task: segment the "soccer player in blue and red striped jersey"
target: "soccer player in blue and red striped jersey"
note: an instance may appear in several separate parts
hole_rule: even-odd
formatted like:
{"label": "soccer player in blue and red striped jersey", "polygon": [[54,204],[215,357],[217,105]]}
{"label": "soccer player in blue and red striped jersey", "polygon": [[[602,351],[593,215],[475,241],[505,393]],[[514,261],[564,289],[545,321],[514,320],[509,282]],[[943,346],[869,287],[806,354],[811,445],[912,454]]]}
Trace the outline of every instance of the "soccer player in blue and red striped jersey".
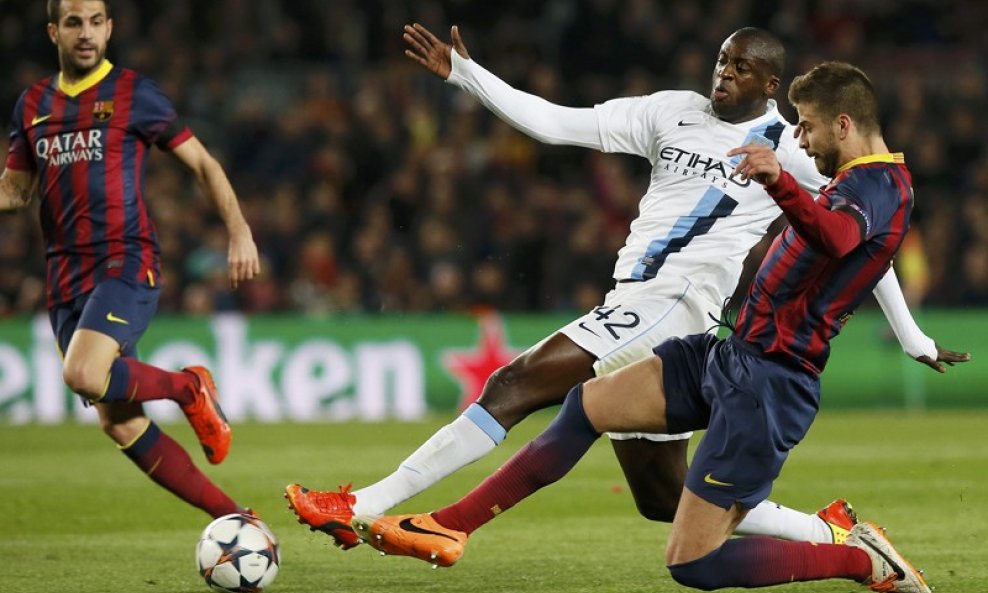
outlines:
{"label": "soccer player in blue and red striped jersey", "polygon": [[[729,538],[747,512],[766,498],[790,450],[803,439],[819,408],[819,378],[829,354],[829,341],[837,336],[846,320],[886,272],[907,231],[913,203],[911,182],[901,154],[890,154],[881,135],[874,92],[868,77],[850,64],[824,63],[794,80],[788,96],[798,110],[800,146],[811,156],[820,172],[834,178],[817,200],[798,186],[771,148],[753,143],[727,152],[739,158],[734,175],[761,183],[792,224],[773,243],[742,306],[733,335],[721,341],[709,333],[669,339],[654,349],[654,356],[573,388],[551,426],[459,502],[429,514],[354,517],[353,528],[371,545],[387,553],[412,556],[446,567],[458,561],[470,533],[535,491],[561,478],[605,431],[678,432],[707,429],[689,467],[666,550],[666,562],[675,581],[704,590],[728,587],[760,587],[797,581],[848,578],[882,592],[929,593],[929,587],[872,523],[856,523],[842,546],[763,537]],[[969,360],[969,355],[938,349],[938,359],[949,364]]]}
{"label": "soccer player in blue and red striped jersey", "polygon": [[211,463],[221,463],[228,451],[232,434],[219,406],[211,374],[204,367],[190,367],[174,373],[139,362],[135,348],[156,310],[160,288],[159,248],[154,225],[149,217],[144,194],[144,165],[153,145],[169,153],[189,169],[216,206],[230,233],[230,277],[233,287],[259,273],[259,255],[232,188],[222,168],[179,119],[171,103],[153,81],[133,71],[113,65],[104,57],[113,26],[107,0],[49,0],[47,32],[59,55],[60,72],[31,86],[20,96],[13,113],[9,152],[0,182],[0,211],[26,206],[37,194],[40,198],[40,217],[46,243],[48,310],[58,347],[63,355],[63,378],[68,386],[96,408],[104,431],[155,482],[214,517],[242,510],[195,466],[186,451],[145,416],[141,402],[169,398],[181,406]]}

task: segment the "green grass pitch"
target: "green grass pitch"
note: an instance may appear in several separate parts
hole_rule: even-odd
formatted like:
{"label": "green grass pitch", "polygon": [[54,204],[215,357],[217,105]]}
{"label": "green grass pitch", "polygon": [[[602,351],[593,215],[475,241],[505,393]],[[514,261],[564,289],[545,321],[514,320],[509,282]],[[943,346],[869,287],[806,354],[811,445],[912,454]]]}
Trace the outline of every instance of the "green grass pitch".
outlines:
{"label": "green grass pitch", "polygon": [[[344,553],[330,546],[328,538],[296,525],[281,496],[283,486],[292,481],[323,488],[352,480],[357,487],[383,476],[445,420],[411,424],[237,425],[231,455],[223,465],[205,470],[237,499],[255,507],[280,537],[283,557],[280,576],[270,590],[277,593],[324,592],[635,592],[686,592],[671,580],[662,562],[667,526],[639,519],[607,442],[599,442],[574,472],[477,532],[457,567],[435,570],[414,559],[381,557],[365,546]],[[206,592],[194,568],[193,547],[208,518],[152,484],[93,426],[5,426],[0,429],[0,592],[41,592]],[[988,449],[985,445],[988,411],[964,411],[908,415],[900,412],[822,413],[805,441],[793,452],[771,497],[778,502],[811,512],[839,496],[849,498],[862,517],[886,526],[891,538],[941,592],[972,593],[988,591]],[[543,413],[520,425],[498,451],[396,509],[408,512],[426,511],[455,500],[546,425],[552,414]],[[778,586],[771,591],[838,593],[866,590],[848,580]],[[190,448],[197,463],[206,465],[187,426],[173,424],[165,429]]]}

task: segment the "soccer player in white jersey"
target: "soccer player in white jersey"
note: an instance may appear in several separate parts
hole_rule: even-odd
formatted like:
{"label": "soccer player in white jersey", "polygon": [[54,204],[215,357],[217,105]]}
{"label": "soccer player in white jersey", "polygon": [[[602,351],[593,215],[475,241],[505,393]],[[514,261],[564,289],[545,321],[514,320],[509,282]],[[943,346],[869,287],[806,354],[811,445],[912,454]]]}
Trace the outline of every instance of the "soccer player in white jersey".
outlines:
{"label": "soccer player in white jersey", "polygon": [[[445,43],[419,24],[405,26],[406,55],[444,80],[468,92],[506,122],[539,141],[643,156],[652,164],[651,179],[614,270],[615,288],[606,295],[604,303],[535,345],[490,377],[479,399],[452,422],[439,430],[385,479],[359,490],[317,491],[293,484],[286,487],[286,497],[301,522],[329,534],[344,550],[361,543],[349,524],[354,514],[379,515],[489,452],[505,438],[507,431],[535,410],[561,403],[572,386],[647,357],[665,338],[706,332],[738,282],[744,258],[781,212],[757,183],[729,176],[734,164],[725,153],[737,146],[756,142],[773,147],[782,166],[814,195],[827,181],[794,139],[793,128],[780,114],[773,99],[784,67],[784,49],[776,37],[762,29],[742,28],[726,39],[718,52],[710,97],[688,91],[661,91],[649,96],[614,99],[590,108],[565,108],[511,87],[471,59],[455,25],[451,31],[453,45]],[[612,443],[641,514],[652,520],[672,521],[683,485],[689,435],[611,434]],[[816,514],[806,514],[765,501],[749,513],[737,532],[828,543],[841,541],[856,520],[848,504],[839,499]],[[918,329],[909,313],[892,272],[874,290],[906,354],[938,370],[961,356],[938,347]]]}

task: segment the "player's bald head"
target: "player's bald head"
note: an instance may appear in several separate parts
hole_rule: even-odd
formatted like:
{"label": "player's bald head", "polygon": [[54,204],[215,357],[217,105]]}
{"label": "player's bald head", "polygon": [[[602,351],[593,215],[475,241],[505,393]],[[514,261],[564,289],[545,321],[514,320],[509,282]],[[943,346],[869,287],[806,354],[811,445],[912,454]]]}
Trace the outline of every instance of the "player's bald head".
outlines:
{"label": "player's bald head", "polygon": [[764,62],[768,70],[768,74],[781,78],[785,67],[785,50],[783,44],[775,35],[768,31],[757,27],[744,27],[734,32],[727,40],[741,41],[745,42],[751,55]]}

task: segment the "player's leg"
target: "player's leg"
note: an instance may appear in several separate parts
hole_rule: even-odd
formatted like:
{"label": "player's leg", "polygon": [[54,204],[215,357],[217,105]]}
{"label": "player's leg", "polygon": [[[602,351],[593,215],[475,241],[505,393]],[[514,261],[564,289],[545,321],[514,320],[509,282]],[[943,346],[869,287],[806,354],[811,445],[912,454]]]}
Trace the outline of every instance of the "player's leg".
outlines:
{"label": "player's leg", "polygon": [[666,296],[662,296],[663,287],[654,282],[623,284],[610,293],[602,306],[577,319],[491,375],[479,400],[452,423],[442,428],[386,478],[352,494],[344,487],[338,492],[310,491],[294,483],[285,490],[291,506],[302,522],[331,534],[343,546],[348,547],[359,542],[351,532],[338,526],[347,524],[353,513],[376,515],[422,491],[447,475],[488,453],[503,440],[508,430],[534,410],[560,403],[573,385],[599,374],[602,360],[611,369],[651,356],[651,346],[670,334],[664,332],[697,327],[701,332],[707,322],[706,310],[695,306],[684,297],[689,285],[665,287]]}
{"label": "player's leg", "polygon": [[337,544],[345,549],[358,544],[359,540],[350,527],[350,519],[356,514],[379,514],[426,489],[448,475],[487,454],[503,441],[508,430],[531,412],[561,402],[572,385],[593,376],[593,357],[562,334],[555,334],[527,351],[494,373],[488,381],[479,400],[453,421],[440,429],[400,464],[396,470],[378,482],[350,494],[349,487],[342,487],[337,491],[315,491],[293,484],[286,488],[286,497],[300,521],[333,537]]}
{"label": "player's leg", "polygon": [[136,345],[157,309],[158,289],[111,279],[102,282],[76,306],[77,317],[70,317],[55,330],[60,340],[69,339],[65,349],[63,376],[67,385],[77,393],[94,402],[139,402],[168,398],[179,404],[186,415],[211,463],[220,463],[228,453],[231,436],[229,427],[218,404],[215,387],[208,371],[201,367],[191,367],[178,372],[171,372],[139,361],[136,356]]}
{"label": "player's leg", "polygon": [[144,414],[141,404],[132,402],[95,403],[103,431],[117,444],[121,451],[155,482],[188,503],[215,517],[244,510],[204,475],[194,464],[186,451]]}
{"label": "player's leg", "polygon": [[468,535],[536,491],[562,478],[582,457],[604,430],[646,430],[658,432],[665,430],[663,396],[656,384],[662,372],[660,359],[653,357],[605,376],[574,387],[567,396],[557,416],[545,431],[520,450],[494,473],[459,501],[431,514],[376,517],[359,515],[352,521],[357,530],[373,547],[388,553],[413,556],[442,566],[450,566],[462,555]]}
{"label": "player's leg", "polygon": [[[671,522],[677,509],[687,467],[688,439],[651,440],[659,435],[648,435],[648,437],[621,439],[610,439],[625,476],[639,512],[650,520]],[[843,543],[857,519],[853,510],[844,500],[837,500],[816,513],[805,513],[768,500],[761,502],[747,513],[735,531],[735,535],[763,535],[791,540],[824,543]]]}
{"label": "player's leg", "polygon": [[644,517],[652,521],[672,522],[678,505],[687,468],[688,439],[657,441],[644,438],[631,438],[629,439],[611,439],[611,443],[627,481],[639,513]]}
{"label": "player's leg", "polygon": [[[755,507],[767,495],[791,448],[801,441],[815,416],[818,403],[819,383],[816,377],[768,360],[732,339],[710,345],[698,386],[692,383],[690,375],[668,375],[663,383],[668,394],[667,417],[670,427],[691,426],[706,415],[707,430],[692,459],[666,550],[666,559],[671,575],[679,584],[706,590],[732,586],[757,587],[796,581],[841,577],[864,581],[871,573],[871,560],[861,550],[832,544],[817,544],[760,537],[728,539],[749,508]],[[668,366],[678,357],[688,362],[697,356],[682,357],[675,344],[656,348]]]}
{"label": "player's leg", "polygon": [[561,403],[572,386],[593,376],[593,357],[562,334],[555,334],[522,354],[507,365],[494,372],[487,382],[479,399],[452,423],[441,429],[401,463],[396,471],[384,479],[355,493],[357,498],[355,511],[364,514],[380,514],[429,487],[448,475],[485,455],[502,442],[509,430],[534,411]]}

